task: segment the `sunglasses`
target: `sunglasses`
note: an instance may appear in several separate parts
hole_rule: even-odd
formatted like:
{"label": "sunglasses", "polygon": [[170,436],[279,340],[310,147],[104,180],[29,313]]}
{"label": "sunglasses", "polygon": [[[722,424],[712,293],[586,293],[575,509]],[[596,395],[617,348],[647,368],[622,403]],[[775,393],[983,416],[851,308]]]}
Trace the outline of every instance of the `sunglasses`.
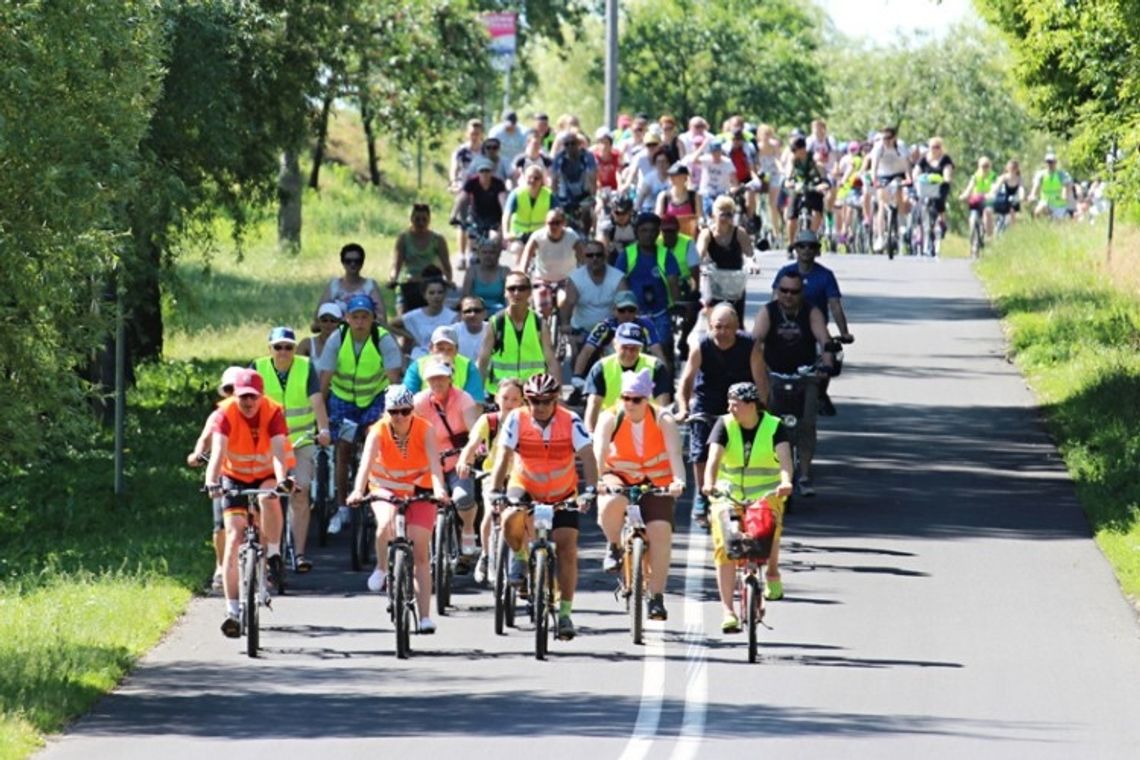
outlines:
{"label": "sunglasses", "polygon": [[295,348],[295,346],[291,344],[279,344],[271,346],[274,351],[293,351]]}
{"label": "sunglasses", "polygon": [[319,318],[319,322],[324,323],[335,323],[340,322],[338,318],[331,316],[323,316]]}
{"label": "sunglasses", "polygon": [[387,410],[390,415],[395,416],[407,416],[412,414],[413,410],[412,408],[393,408]]}
{"label": "sunglasses", "polygon": [[638,405],[646,401],[645,397],[635,396],[624,396],[624,394],[621,398],[623,402],[628,402],[633,404]]}
{"label": "sunglasses", "polygon": [[529,399],[529,403],[533,406],[540,406],[551,405],[555,403],[556,399],[552,397],[547,397],[543,398],[533,398]]}
{"label": "sunglasses", "polygon": [[584,257],[590,259],[604,258],[605,255],[604,252],[589,252],[584,254]]}
{"label": "sunglasses", "polygon": [[514,293],[526,292],[530,290],[532,286],[526,285],[512,285],[506,287],[507,292]]}
{"label": "sunglasses", "polygon": [[781,287],[777,290],[781,293],[789,295],[794,295],[802,293],[802,288],[796,288],[790,289]]}
{"label": "sunglasses", "polygon": [[621,307],[617,307],[616,311],[619,313],[630,313],[637,312],[638,308],[635,306],[625,306]]}
{"label": "sunglasses", "polygon": [[353,265],[358,266],[362,265],[364,259],[360,258],[350,257],[342,260],[342,263],[347,266]]}
{"label": "sunglasses", "polygon": [[480,314],[485,312],[485,309],[481,308],[468,308],[462,310],[463,315],[467,315]]}

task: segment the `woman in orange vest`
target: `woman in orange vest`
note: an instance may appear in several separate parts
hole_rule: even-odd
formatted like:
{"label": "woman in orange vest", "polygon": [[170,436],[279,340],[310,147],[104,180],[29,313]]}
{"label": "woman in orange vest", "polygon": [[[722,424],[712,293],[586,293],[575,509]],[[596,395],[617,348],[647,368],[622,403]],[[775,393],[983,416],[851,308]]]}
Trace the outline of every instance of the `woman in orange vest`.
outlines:
{"label": "woman in orange vest", "polygon": [[[253,369],[243,369],[233,376],[233,396],[221,402],[212,438],[211,456],[205,475],[205,483],[211,498],[218,498],[224,490],[271,489],[279,483],[291,483],[287,478],[287,427],[281,406],[264,396],[263,379]],[[237,557],[246,525],[248,498],[226,496],[223,509],[225,536],[223,589],[228,613],[222,625],[222,633],[231,639],[240,636]],[[283,523],[280,501],[275,495],[259,497],[261,538],[266,547],[269,584],[276,589],[283,569],[280,547]]]}
{"label": "woman in orange vest", "polygon": [[[651,495],[643,497],[639,505],[646,525],[649,560],[647,615],[652,620],[667,620],[663,597],[670,563],[674,504],[686,487],[684,466],[678,429],[671,415],[659,410],[650,403],[653,393],[653,379],[648,369],[623,374],[619,409],[603,412],[595,432],[594,453],[604,485],[616,487],[646,484],[669,489],[671,496]],[[598,522],[610,544],[602,566],[609,573],[619,572],[623,551],[619,544],[628,499],[624,494],[600,495]]]}
{"label": "woman in orange vest", "polygon": [[[439,500],[447,500],[447,492],[437,447],[430,423],[413,412],[414,396],[404,385],[395,383],[385,390],[385,414],[368,430],[354,489],[346,501],[351,506],[359,505],[366,490],[384,497],[431,493]],[[411,504],[405,514],[408,538],[412,541],[417,603],[420,615],[419,633],[430,634],[436,631],[435,623],[425,614],[430,610],[432,589],[430,559],[431,535],[436,516],[436,505],[422,501]],[[389,541],[393,538],[395,509],[389,502],[375,501],[370,503],[377,521],[376,545],[377,565],[368,580],[368,590],[378,592],[384,589]]]}

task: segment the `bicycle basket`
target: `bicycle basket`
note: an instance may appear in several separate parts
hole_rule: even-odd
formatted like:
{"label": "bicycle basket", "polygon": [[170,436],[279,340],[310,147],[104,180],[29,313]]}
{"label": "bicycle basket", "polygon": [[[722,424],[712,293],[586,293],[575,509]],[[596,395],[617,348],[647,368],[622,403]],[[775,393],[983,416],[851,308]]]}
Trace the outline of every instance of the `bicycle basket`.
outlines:
{"label": "bicycle basket", "polygon": [[929,199],[938,198],[941,193],[941,182],[935,183],[925,179],[926,175],[920,175],[919,181],[916,184],[918,195],[921,199]]}
{"label": "bicycle basket", "polygon": [[724,270],[718,269],[713,266],[707,266],[702,269],[702,278],[707,292],[703,294],[707,300],[736,301],[743,297],[747,284],[747,273],[744,269],[736,270]]}
{"label": "bicycle basket", "polygon": [[726,550],[727,556],[731,559],[737,560],[748,559],[764,561],[770,556],[774,538],[754,539],[746,535],[729,540]]}

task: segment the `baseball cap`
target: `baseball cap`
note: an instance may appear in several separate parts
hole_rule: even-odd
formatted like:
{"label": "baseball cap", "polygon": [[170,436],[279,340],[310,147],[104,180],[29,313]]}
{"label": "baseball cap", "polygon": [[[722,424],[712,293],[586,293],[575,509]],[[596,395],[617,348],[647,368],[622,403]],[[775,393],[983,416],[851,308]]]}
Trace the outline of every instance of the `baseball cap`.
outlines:
{"label": "baseball cap", "polygon": [[1055,153],[1049,152],[1045,155],[1044,160],[1046,162],[1056,162],[1057,159]]}
{"label": "baseball cap", "polygon": [[668,176],[686,175],[690,174],[689,168],[684,164],[680,162],[676,162],[669,167],[668,172]]}
{"label": "baseball cap", "polygon": [[271,329],[268,340],[269,344],[286,343],[296,345],[297,341],[294,332],[290,327],[279,326]]}
{"label": "baseball cap", "polygon": [[645,334],[643,329],[635,322],[628,322],[619,325],[616,331],[614,342],[614,346],[630,346],[635,345],[643,348],[645,344]]}
{"label": "baseball cap", "polygon": [[657,214],[650,212],[642,212],[636,217],[635,228],[645,224],[649,224],[660,225],[661,219]]}
{"label": "baseball cap", "polygon": [[332,302],[327,302],[322,304],[321,304],[318,310],[318,318],[324,316],[332,316],[338,319],[343,319],[343,312],[339,304]]}
{"label": "baseball cap", "polygon": [[630,307],[639,308],[639,305],[635,295],[631,290],[624,290],[616,292],[614,299],[615,307],[621,308],[624,307]]}
{"label": "baseball cap", "polygon": [[458,339],[456,331],[451,325],[440,325],[434,329],[431,335],[430,343],[434,344],[438,342],[448,342],[454,345],[458,346]]}
{"label": "baseball cap", "polygon": [[652,376],[650,370],[646,368],[636,372],[622,372],[621,394],[625,395],[646,398],[652,397],[653,387]]}
{"label": "baseball cap", "polygon": [[595,141],[600,141],[606,139],[613,140],[613,137],[609,130],[604,126],[600,126],[595,132],[594,137]]}
{"label": "baseball cap", "polygon": [[346,311],[349,314],[360,311],[374,312],[375,306],[373,302],[369,296],[363,294],[359,294],[354,296],[348,301]]}
{"label": "baseball cap", "polygon": [[259,373],[251,369],[243,368],[234,376],[234,395],[239,396],[253,394],[259,396],[264,395],[264,383],[262,378]]}
{"label": "baseball cap", "polygon": [[645,137],[642,144],[648,145],[661,144],[661,136],[656,134],[653,132],[649,132]]}
{"label": "baseball cap", "polygon": [[428,363],[424,371],[424,380],[436,377],[452,377],[453,373],[452,367],[447,362],[437,360]]}
{"label": "baseball cap", "polygon": [[494,168],[492,162],[484,157],[479,157],[474,160],[471,165],[471,171],[475,173],[483,171],[490,171]]}
{"label": "baseball cap", "polygon": [[710,151],[723,151],[723,145],[722,141],[718,138],[710,139],[709,146]]}
{"label": "baseball cap", "polygon": [[504,113],[504,120],[513,124],[517,123],[518,119],[517,113],[514,111],[508,111]]}
{"label": "baseball cap", "polygon": [[237,375],[247,368],[239,366],[230,366],[223,372],[219,386],[219,392],[222,392],[225,387],[233,388],[237,377]]}

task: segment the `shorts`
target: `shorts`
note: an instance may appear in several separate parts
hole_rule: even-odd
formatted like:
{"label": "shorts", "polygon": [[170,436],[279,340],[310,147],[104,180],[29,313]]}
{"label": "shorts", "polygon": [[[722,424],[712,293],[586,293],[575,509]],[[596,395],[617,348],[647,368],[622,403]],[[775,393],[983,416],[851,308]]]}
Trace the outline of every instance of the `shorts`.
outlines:
{"label": "shorts", "polygon": [[444,473],[446,487],[458,511],[463,512],[473,509],[476,505],[474,498],[474,482],[471,477],[463,478],[459,477],[455,469]]}
{"label": "shorts", "polygon": [[290,469],[290,473],[297,485],[303,489],[307,489],[313,480],[315,445],[310,443],[295,449],[294,452],[296,463],[294,467]]}
{"label": "shorts", "polygon": [[[728,558],[723,530],[722,516],[729,508],[741,514],[742,510],[727,502],[720,500],[714,500],[711,505],[709,520],[713,546],[713,556],[714,564],[718,567],[729,564],[733,564],[735,560]],[[775,533],[773,539],[773,545],[777,547],[782,535],[782,529],[783,507],[776,510],[777,521]]]}
{"label": "shorts", "polygon": [[[418,501],[409,505],[405,513],[406,525],[418,527],[428,531],[432,530],[435,524],[437,508],[435,504],[427,501]],[[380,516],[390,511],[394,517],[395,509],[390,503],[383,501],[373,501],[372,506],[377,515],[378,522],[384,523]],[[393,491],[386,489],[377,489],[374,493],[383,498],[397,495]],[[422,489],[417,489],[417,495],[430,495],[430,492]]]}
{"label": "shorts", "polygon": [[[562,528],[570,528],[580,532],[580,512],[576,510],[561,510],[554,513],[553,522],[553,531]],[[516,486],[509,486],[506,491],[508,499],[515,500],[522,499],[526,492],[523,488]]]}
{"label": "shorts", "polygon": [[797,218],[804,207],[815,213],[823,213],[824,197],[822,193],[811,191],[793,196],[792,204],[789,204],[786,219],[791,220]]}
{"label": "shorts", "polygon": [[688,424],[689,430],[689,462],[702,463],[707,462],[709,447],[708,439],[717,416],[709,414],[704,420],[700,417],[694,418],[690,416]]}
{"label": "shorts", "polygon": [[901,181],[906,179],[906,173],[895,173],[895,174],[876,176],[876,184],[880,186],[880,189],[885,189],[888,184],[897,179]]}
{"label": "shorts", "polygon": [[[239,515],[243,517],[250,508],[249,496],[234,496],[226,495],[223,499],[223,516]],[[221,479],[222,488],[226,491],[235,490],[258,489],[266,487],[266,484],[275,483],[275,479],[271,476],[265,479],[252,482],[239,481],[223,475]]]}
{"label": "shorts", "polygon": [[361,408],[353,402],[342,399],[334,393],[329,393],[328,404],[328,410],[331,433],[334,442],[339,439],[341,426],[346,421],[357,426],[358,435],[361,428],[366,428],[378,421],[383,412],[384,402],[384,395],[381,391],[368,407]]}
{"label": "shorts", "polygon": [[[674,509],[676,500],[673,496],[657,495],[643,496],[640,505],[642,517],[647,524],[651,522],[667,522],[670,528],[674,528]],[[604,475],[602,479],[606,485],[619,487],[627,485],[621,478],[614,474]]]}

